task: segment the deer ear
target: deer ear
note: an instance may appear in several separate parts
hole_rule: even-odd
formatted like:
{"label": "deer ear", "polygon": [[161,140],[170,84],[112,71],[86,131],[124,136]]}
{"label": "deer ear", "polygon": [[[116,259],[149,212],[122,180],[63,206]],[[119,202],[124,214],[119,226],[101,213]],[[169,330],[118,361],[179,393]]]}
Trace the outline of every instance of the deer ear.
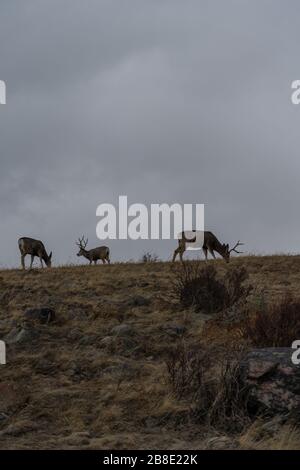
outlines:
{"label": "deer ear", "polygon": [[49,255],[49,259],[53,258],[52,257],[52,250],[51,253]]}

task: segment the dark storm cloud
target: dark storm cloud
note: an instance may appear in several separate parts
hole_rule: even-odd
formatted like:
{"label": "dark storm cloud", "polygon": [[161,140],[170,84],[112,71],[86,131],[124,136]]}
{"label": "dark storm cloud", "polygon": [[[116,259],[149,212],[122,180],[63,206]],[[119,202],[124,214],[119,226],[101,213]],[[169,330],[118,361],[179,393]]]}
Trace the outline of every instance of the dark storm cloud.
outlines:
{"label": "dark storm cloud", "polygon": [[[298,2],[239,0],[216,1],[136,0],[82,1],[72,0],[9,0],[0,5],[0,78],[7,83],[7,104],[0,107],[1,170],[0,177],[1,217],[1,245],[6,247],[0,254],[1,265],[17,265],[16,239],[23,234],[43,238],[54,252],[56,263],[74,261],[75,238],[84,233],[88,234],[92,245],[96,243],[96,206],[102,202],[116,202],[119,194],[127,194],[130,202],[190,202],[206,204],[206,226],[229,243],[241,237],[251,252],[299,251],[298,233],[300,226],[298,214],[300,160],[298,154],[300,107],[290,104],[291,81],[300,78],[300,68],[297,62],[299,30],[297,20],[299,9]],[[145,249],[152,249],[167,258],[176,243],[172,242],[112,242],[113,259],[125,259],[140,256]]]}

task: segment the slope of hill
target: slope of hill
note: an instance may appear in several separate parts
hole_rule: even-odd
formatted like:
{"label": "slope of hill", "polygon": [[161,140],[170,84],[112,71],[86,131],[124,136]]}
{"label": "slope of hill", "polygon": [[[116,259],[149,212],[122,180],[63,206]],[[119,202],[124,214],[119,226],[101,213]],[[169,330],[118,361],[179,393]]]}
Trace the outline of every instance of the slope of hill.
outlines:
{"label": "slope of hill", "polygon": [[[241,432],[233,434],[203,425],[191,419],[189,402],[175,396],[171,387],[166,364],[169,352],[180,342],[193,347],[199,343],[206,344],[213,350],[219,347],[229,348],[239,342],[234,326],[225,327],[214,321],[214,317],[181,308],[172,295],[172,264],[159,262],[140,264],[117,264],[101,266],[67,267],[31,271],[7,270],[0,272],[0,339],[13,338],[16,331],[16,339],[7,342],[7,365],[0,365],[0,449],[107,448],[199,449],[212,448],[300,448],[298,433],[287,426],[273,436],[262,432],[263,423],[255,422]],[[235,258],[229,265],[247,267],[253,287],[275,300],[287,291],[300,295],[300,256],[284,256],[256,257]],[[24,313],[27,309],[41,306],[52,307],[56,313],[56,321],[44,324],[26,319]],[[220,273],[228,268],[222,260],[213,262]]]}

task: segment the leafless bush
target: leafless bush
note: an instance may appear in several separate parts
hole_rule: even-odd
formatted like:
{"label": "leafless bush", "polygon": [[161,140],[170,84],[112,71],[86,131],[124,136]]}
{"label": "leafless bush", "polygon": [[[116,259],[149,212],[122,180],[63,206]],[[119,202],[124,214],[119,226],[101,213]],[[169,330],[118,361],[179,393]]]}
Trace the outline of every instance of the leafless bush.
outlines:
{"label": "leafless bush", "polygon": [[199,392],[202,388],[204,380],[204,377],[208,369],[209,357],[205,351],[200,349],[195,350],[187,349],[184,342],[182,342],[175,348],[169,352],[169,357],[166,363],[169,379],[176,396],[180,399],[184,397],[194,401]]}
{"label": "leafless bush", "polygon": [[170,357],[166,363],[168,372],[169,381],[177,399],[190,403],[190,413],[194,418],[211,426],[228,431],[240,431],[251,420],[247,409],[248,395],[248,391],[242,383],[240,376],[240,367],[241,353],[235,353],[232,357],[227,356],[221,360],[217,359],[212,363],[212,354],[208,355],[208,352],[202,349],[194,350],[187,350],[185,345],[182,343],[171,353]]}
{"label": "leafless bush", "polygon": [[245,300],[251,290],[251,286],[245,286],[244,283],[248,276],[246,269],[242,267],[229,268],[226,273],[222,278],[217,277],[217,272],[214,266],[210,265],[203,267],[203,263],[187,262],[182,263],[180,267],[175,269],[175,274],[173,284],[173,292],[183,307],[194,307],[196,311],[202,311],[206,313],[218,312],[232,306],[237,302],[241,300]]}
{"label": "leafless bush", "polygon": [[158,262],[159,260],[159,256],[154,253],[149,252],[145,252],[142,256],[141,261],[143,263],[149,263]]}
{"label": "leafless bush", "polygon": [[267,304],[263,299],[256,311],[254,313],[249,312],[245,318],[241,326],[241,336],[245,339],[252,345],[256,347],[290,347],[292,343],[295,339],[300,337],[300,299],[294,299],[291,295],[286,295],[278,304]]}

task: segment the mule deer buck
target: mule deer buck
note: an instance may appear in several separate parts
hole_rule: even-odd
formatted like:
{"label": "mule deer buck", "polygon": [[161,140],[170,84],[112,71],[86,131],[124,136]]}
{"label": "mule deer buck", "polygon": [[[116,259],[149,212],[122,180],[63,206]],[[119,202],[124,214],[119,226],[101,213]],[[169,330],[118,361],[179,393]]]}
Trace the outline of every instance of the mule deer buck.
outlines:
{"label": "mule deer buck", "polygon": [[[237,247],[243,245],[239,240],[234,247],[230,249],[228,244],[224,244],[220,243],[216,236],[212,232],[208,231],[198,232],[201,233],[202,247],[205,257],[206,262],[208,257],[208,250],[215,260],[216,258],[214,251],[220,254],[227,263],[229,262],[231,252],[242,253],[242,252],[237,250]],[[174,252],[172,261],[174,262],[178,254],[179,254],[181,262],[183,259],[183,254],[186,250],[186,244],[196,242],[197,238],[197,233],[194,229],[192,232],[195,233],[195,237],[189,238],[186,236],[186,232],[181,232],[181,238],[178,239],[178,248]]]}
{"label": "mule deer buck", "polygon": [[77,254],[78,257],[83,256],[90,261],[91,265],[93,261],[96,266],[98,260],[102,260],[103,264],[107,263],[110,264],[110,260],[109,256],[110,252],[108,247],[104,246],[103,246],[88,250],[86,250],[86,247],[88,243],[88,239],[85,240],[83,236],[80,240],[80,237],[78,241],[76,244],[79,248],[79,252]]}
{"label": "mule deer buck", "polygon": [[26,255],[31,255],[31,260],[30,269],[32,269],[33,262],[35,257],[39,257],[42,269],[43,267],[43,260],[47,267],[51,267],[52,252],[48,255],[45,248],[43,243],[41,241],[26,237],[23,237],[18,240],[18,244],[21,255],[21,264],[23,269],[25,269],[25,259]]}

